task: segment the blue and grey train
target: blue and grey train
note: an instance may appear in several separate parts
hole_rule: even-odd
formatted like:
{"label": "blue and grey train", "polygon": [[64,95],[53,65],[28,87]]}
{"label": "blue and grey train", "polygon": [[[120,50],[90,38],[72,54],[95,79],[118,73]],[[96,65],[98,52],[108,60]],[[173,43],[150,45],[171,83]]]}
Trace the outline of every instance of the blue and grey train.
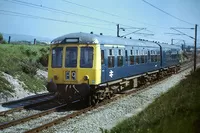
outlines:
{"label": "blue and grey train", "polygon": [[72,102],[80,99],[89,103],[95,104],[104,99],[110,97],[114,94],[122,90],[128,86],[135,87],[135,88],[142,84],[153,81],[157,78],[170,73],[175,72],[179,69],[181,48],[177,46],[167,44],[148,41],[131,39],[109,36],[85,33],[73,33],[61,36],[53,40],[51,45],[49,58],[48,71],[48,83],[47,88],[50,92],[54,92],[61,97],[68,101]]}

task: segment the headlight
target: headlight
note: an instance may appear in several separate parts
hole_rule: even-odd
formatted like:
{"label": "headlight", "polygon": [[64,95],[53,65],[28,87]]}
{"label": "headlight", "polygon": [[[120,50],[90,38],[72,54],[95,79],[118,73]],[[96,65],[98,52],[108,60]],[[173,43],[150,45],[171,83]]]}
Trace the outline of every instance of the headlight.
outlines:
{"label": "headlight", "polygon": [[72,80],[76,80],[76,73],[77,72],[73,71],[72,70],[71,75]]}
{"label": "headlight", "polygon": [[66,80],[69,80],[70,78],[70,72],[68,71],[66,71]]}

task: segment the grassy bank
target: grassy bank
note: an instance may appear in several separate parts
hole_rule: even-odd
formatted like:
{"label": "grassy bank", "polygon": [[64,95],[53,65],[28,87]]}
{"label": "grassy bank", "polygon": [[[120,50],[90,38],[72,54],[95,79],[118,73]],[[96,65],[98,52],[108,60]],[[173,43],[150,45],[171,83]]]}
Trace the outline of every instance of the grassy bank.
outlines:
{"label": "grassy bank", "polygon": [[[45,81],[40,79],[36,76],[36,73],[38,68],[43,69],[45,69],[44,65],[47,65],[47,58],[49,46],[33,45],[20,45],[4,44],[0,44],[0,72],[4,72],[14,77],[23,82],[25,83],[24,88],[27,89],[32,92],[38,92],[41,88],[45,88],[43,86]],[[9,85],[9,83],[4,80],[1,73],[0,78],[0,92],[4,92],[7,91],[12,92],[13,90],[12,89],[13,87]]]}
{"label": "grassy bank", "polygon": [[158,98],[150,105],[143,111],[136,116],[134,116],[123,121],[117,125],[109,131],[105,131],[105,132],[116,133],[199,133],[200,131],[200,69],[199,69],[194,73],[193,73],[187,77],[187,79],[182,80],[181,83],[172,88],[172,89]]}

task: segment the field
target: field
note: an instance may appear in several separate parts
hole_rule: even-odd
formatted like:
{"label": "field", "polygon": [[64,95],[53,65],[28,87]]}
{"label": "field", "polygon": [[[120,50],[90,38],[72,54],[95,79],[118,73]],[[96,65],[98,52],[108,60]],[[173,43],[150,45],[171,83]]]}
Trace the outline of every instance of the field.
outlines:
{"label": "field", "polygon": [[48,56],[49,46],[33,45],[20,45],[4,44],[0,44],[0,93],[4,93],[6,94],[10,92],[13,92],[13,86],[9,84],[10,83],[4,79],[2,71],[3,72],[12,76],[22,82],[23,88],[26,89],[31,92],[35,92],[40,91],[44,89],[45,82],[46,81],[36,76],[37,72],[38,69],[45,70],[45,66],[47,66],[47,62]]}
{"label": "field", "polygon": [[199,69],[194,73],[193,73],[183,80],[180,83],[158,98],[143,111],[136,116],[133,116],[125,120],[118,124],[113,128],[109,131],[108,130],[102,132],[117,133],[172,133],[199,133],[200,131],[200,75],[200,69]]}

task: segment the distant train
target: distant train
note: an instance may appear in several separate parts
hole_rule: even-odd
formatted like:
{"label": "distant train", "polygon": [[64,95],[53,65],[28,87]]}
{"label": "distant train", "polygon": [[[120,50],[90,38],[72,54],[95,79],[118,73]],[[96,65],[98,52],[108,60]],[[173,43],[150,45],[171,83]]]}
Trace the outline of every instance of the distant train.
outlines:
{"label": "distant train", "polygon": [[175,73],[180,67],[180,61],[181,47],[161,43],[123,38],[85,33],[72,33],[57,38],[52,41],[49,58],[48,71],[48,83],[47,87],[48,91],[57,93],[55,94],[69,102],[81,100],[90,105],[91,104],[95,105],[100,101],[106,98],[110,98],[113,94],[123,90],[126,86],[137,87],[148,82],[151,82],[170,73]]}

